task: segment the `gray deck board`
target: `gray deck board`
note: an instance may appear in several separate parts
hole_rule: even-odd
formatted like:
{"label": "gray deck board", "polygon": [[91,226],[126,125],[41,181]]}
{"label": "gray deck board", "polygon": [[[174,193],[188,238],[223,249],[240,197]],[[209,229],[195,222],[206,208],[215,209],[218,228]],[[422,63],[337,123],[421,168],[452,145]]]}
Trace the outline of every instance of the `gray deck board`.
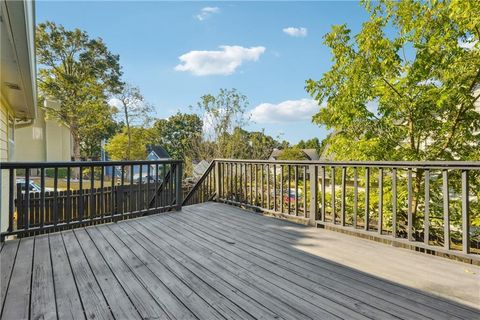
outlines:
{"label": "gray deck board", "polygon": [[70,264],[75,280],[76,285],[82,302],[87,319],[114,319],[113,315],[89,265],[75,236],[74,231],[67,231],[62,234],[64,243],[69,259]]}
{"label": "gray deck board", "polygon": [[6,295],[7,289],[9,284],[14,263],[16,259],[16,256],[19,244],[19,240],[12,240],[5,243],[0,254],[0,301],[2,308],[3,306]]}
{"label": "gray deck board", "polygon": [[7,319],[29,319],[30,282],[31,278],[35,238],[27,238],[21,240],[19,246],[18,251],[13,268],[10,281],[4,303],[2,314],[2,318]]}
{"label": "gray deck board", "polygon": [[49,234],[50,251],[52,263],[54,282],[54,286],[57,299],[56,300],[57,311],[59,319],[71,319],[75,320],[85,319],[85,315],[83,309],[83,305],[79,295],[77,287],[63,241],[62,235],[59,233]]}
{"label": "gray deck board", "polygon": [[32,276],[30,309],[31,319],[56,319],[57,315],[56,309],[53,277],[51,261],[48,235],[43,235],[35,237],[35,245],[33,267],[33,272]]}
{"label": "gray deck board", "polygon": [[[303,255],[287,255],[292,252],[272,240],[272,235],[268,234],[268,231],[259,229],[250,231],[246,228],[240,229],[233,223],[231,216],[227,223],[223,220],[214,221],[203,219],[200,213],[198,217],[178,217],[178,222],[186,225],[193,224],[191,233],[202,231],[211,236],[218,237],[226,237],[235,242],[236,246],[248,254],[249,252],[270,262],[292,272],[291,276],[296,279],[298,274],[311,283],[300,280],[307,287],[313,287],[315,291],[315,284],[321,284],[344,294],[352,298],[356,298],[363,302],[378,308],[382,306],[382,301],[385,310],[395,316],[402,316],[411,319],[424,319],[432,315],[441,317],[444,313],[429,305],[419,303],[414,299],[408,299],[368,283],[371,278],[358,274],[345,275],[337,272],[338,268],[325,266],[321,269],[305,261],[300,261]],[[363,276],[363,281],[357,281]],[[427,312],[428,316],[422,314]],[[197,209],[198,214],[201,209]]]}
{"label": "gray deck board", "polygon": [[205,203],[182,208],[182,212],[173,212],[16,240],[8,240],[0,246],[1,319],[241,319],[480,319],[480,311],[474,307],[480,305],[480,268],[413,252],[329,231],[311,228],[247,212],[239,208],[217,203]]}

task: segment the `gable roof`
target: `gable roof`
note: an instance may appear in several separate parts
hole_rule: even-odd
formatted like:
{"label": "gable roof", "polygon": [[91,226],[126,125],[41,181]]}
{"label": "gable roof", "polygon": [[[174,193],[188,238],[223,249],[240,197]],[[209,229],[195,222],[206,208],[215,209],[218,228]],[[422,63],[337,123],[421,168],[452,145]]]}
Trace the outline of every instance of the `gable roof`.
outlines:
{"label": "gable roof", "polygon": [[306,155],[309,159],[310,160],[315,161],[320,159],[318,158],[320,158],[316,149],[302,149],[302,150]]}
{"label": "gable roof", "polygon": [[158,158],[162,159],[167,158],[171,158],[168,152],[162,147],[158,145],[151,145],[147,147],[147,149],[149,154],[153,152]]}
{"label": "gable roof", "polygon": [[[308,159],[312,161],[319,160],[320,158],[316,149],[301,149],[301,150],[305,155]],[[271,154],[269,158],[271,160],[277,160],[279,156],[283,153],[283,150],[278,149],[274,149]]]}

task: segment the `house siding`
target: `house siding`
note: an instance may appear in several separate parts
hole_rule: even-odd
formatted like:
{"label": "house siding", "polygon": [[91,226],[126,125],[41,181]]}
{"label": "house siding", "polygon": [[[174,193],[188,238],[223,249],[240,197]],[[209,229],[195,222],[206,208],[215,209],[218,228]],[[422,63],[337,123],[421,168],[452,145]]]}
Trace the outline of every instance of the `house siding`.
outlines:
{"label": "house siding", "polygon": [[[10,144],[8,139],[13,139],[13,137],[9,137],[9,133],[12,131],[9,122],[9,118],[11,117],[11,113],[9,109],[5,103],[0,100],[0,162],[8,162],[12,153]],[[8,224],[8,201],[5,200],[9,198],[8,187],[8,173],[4,170],[0,170],[0,193],[1,197],[0,202],[0,231],[6,231]]]}

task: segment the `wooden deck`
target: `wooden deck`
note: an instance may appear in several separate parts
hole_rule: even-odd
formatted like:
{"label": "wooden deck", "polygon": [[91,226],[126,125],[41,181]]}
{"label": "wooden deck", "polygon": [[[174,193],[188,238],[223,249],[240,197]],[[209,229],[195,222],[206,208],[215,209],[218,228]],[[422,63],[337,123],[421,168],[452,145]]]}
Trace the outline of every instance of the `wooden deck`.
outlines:
{"label": "wooden deck", "polygon": [[5,242],[1,249],[1,319],[146,319],[373,319],[480,319],[480,311],[474,307],[480,305],[480,268],[441,258],[429,256],[334,232],[307,227],[247,212],[235,207],[216,203],[206,203],[182,208],[182,212],[174,212]]}

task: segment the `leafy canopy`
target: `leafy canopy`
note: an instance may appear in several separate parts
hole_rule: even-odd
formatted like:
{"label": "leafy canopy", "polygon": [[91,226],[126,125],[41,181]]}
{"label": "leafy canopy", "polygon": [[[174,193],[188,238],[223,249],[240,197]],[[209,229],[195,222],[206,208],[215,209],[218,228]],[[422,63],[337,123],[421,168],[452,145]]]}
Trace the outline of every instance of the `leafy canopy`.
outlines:
{"label": "leafy canopy", "polygon": [[290,147],[292,148],[287,148],[282,150],[281,154],[279,155],[277,159],[280,160],[308,160],[308,158],[306,154],[300,149],[296,147]]}
{"label": "leafy canopy", "polygon": [[364,23],[359,33],[354,35],[346,25],[336,25],[324,38],[324,43],[331,48],[333,65],[318,81],[308,80],[305,88],[320,103],[327,102],[313,118],[314,122],[333,130],[328,142],[328,152],[338,159],[373,160],[427,160],[480,159],[480,115],[474,104],[479,102],[480,64],[480,2],[459,0],[445,1],[421,1],[417,0],[383,1],[376,2],[365,1],[364,5],[370,14],[370,19]]}
{"label": "leafy canopy", "polygon": [[187,158],[196,158],[194,152],[194,148],[200,141],[202,137],[202,131],[203,123],[197,114],[187,114],[178,112],[178,113],[166,119],[160,119],[155,122],[153,129],[156,143],[165,148],[172,158],[185,160]]}
{"label": "leafy canopy", "polygon": [[86,32],[76,29],[70,31],[52,22],[38,24],[36,32],[36,53],[39,66],[38,83],[40,94],[60,102],[60,109],[47,109],[47,114],[70,127],[73,138],[75,159],[80,160],[82,150],[84,157],[95,157],[99,154],[92,154],[90,150],[99,151],[95,146],[100,146],[100,141],[110,135],[115,124],[113,118],[113,111],[106,101],[110,94],[118,92],[122,86],[120,79],[121,74],[118,55],[111,54],[102,39],[91,39]]}
{"label": "leafy canopy", "polygon": [[147,156],[147,146],[152,140],[154,136],[154,132],[150,129],[138,127],[130,127],[131,141],[131,146],[129,149],[129,136],[125,128],[110,139],[106,145],[105,149],[111,159],[119,161],[126,160],[145,160]]}

